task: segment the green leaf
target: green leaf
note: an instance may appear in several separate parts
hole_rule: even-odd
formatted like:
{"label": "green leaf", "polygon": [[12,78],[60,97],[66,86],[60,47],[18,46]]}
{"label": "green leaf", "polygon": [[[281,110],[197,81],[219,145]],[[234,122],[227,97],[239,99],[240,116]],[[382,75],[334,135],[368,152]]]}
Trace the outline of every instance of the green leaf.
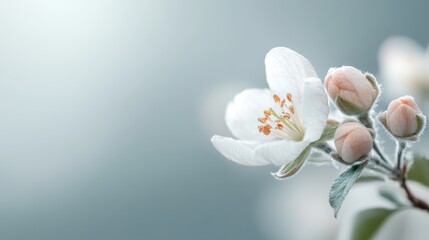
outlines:
{"label": "green leaf", "polygon": [[338,128],[339,124],[340,123],[334,120],[330,119],[327,122],[327,124],[319,140],[318,140],[313,143],[320,143],[328,141],[333,139],[337,128]]}
{"label": "green leaf", "polygon": [[338,176],[335,180],[330,190],[329,197],[329,202],[331,206],[334,210],[334,216],[336,217],[341,206],[343,202],[349,191],[365,167],[368,163],[368,161],[363,161],[352,166]]}
{"label": "green leaf", "polygon": [[408,179],[411,180],[419,182],[424,185],[429,187],[429,160],[423,156],[419,155],[415,155],[414,162],[410,169],[408,173]]}
{"label": "green leaf", "polygon": [[313,146],[310,144],[311,145],[307,146],[295,160],[282,166],[277,172],[273,173],[271,174],[278,179],[284,179],[293,175],[300,170],[311,150]]}
{"label": "green leaf", "polygon": [[397,207],[399,208],[400,207],[407,206],[407,199],[401,194],[400,194],[396,191],[390,187],[383,186],[378,189],[378,191],[379,195],[385,199],[392,203]]}
{"label": "green leaf", "polygon": [[367,209],[358,213],[353,220],[353,227],[351,231],[350,238],[347,239],[356,240],[364,240],[373,239],[374,236],[385,221],[385,220],[395,212],[395,209],[374,208],[370,209]]}
{"label": "green leaf", "polygon": [[357,179],[355,183],[355,184],[360,183],[377,182],[381,182],[385,180],[383,177],[379,176],[376,176],[373,175],[369,176],[362,176]]}

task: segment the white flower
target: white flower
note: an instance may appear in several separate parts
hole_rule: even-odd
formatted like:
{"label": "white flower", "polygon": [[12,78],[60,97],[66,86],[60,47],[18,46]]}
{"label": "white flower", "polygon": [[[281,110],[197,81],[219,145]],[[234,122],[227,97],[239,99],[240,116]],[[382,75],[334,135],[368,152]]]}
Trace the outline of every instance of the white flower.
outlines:
{"label": "white flower", "polygon": [[232,133],[237,139],[215,135],[211,140],[215,148],[227,158],[237,163],[247,165],[265,165],[269,164],[280,165],[286,164],[296,159],[310,143],[319,140],[326,125],[329,111],[327,96],[322,83],[309,61],[299,54],[287,48],[277,47],[268,52],[265,59],[267,81],[270,89],[247,89],[236,95],[233,101],[227,106],[225,119],[228,127]]}
{"label": "white flower", "polygon": [[385,83],[384,85],[391,97],[398,97],[405,94],[422,95],[426,95],[429,91],[429,49],[426,50],[413,40],[407,37],[395,36],[384,41],[380,48],[379,55],[379,63],[381,75]]}

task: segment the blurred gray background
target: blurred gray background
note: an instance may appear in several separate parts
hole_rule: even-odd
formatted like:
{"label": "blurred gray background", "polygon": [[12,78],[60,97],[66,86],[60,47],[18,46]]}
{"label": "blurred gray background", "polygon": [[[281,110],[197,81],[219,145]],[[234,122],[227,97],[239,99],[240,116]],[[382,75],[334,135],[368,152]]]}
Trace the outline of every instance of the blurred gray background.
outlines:
{"label": "blurred gray background", "polygon": [[[0,239],[285,239],[305,239],[307,236],[294,236],[294,216],[312,215],[326,220],[310,208],[313,203],[329,210],[327,201],[317,201],[301,192],[301,188],[324,197],[335,174],[330,167],[318,168],[308,167],[290,181],[277,182],[269,174],[273,167],[247,167],[234,164],[217,153],[211,145],[210,138],[213,134],[229,135],[223,120],[225,104],[237,93],[246,87],[265,87],[264,55],[275,46],[288,46],[310,59],[322,79],[330,66],[352,65],[366,71],[378,73],[377,52],[382,41],[392,35],[406,35],[426,46],[429,41],[428,1],[223,1],[69,0],[1,0],[0,8]],[[268,209],[270,200],[295,207],[301,204],[307,212],[297,213]],[[334,222],[332,230],[323,237],[334,239],[337,225],[329,211],[325,219]],[[278,211],[284,219],[271,218],[269,212]],[[276,193],[281,190],[287,197],[280,201]]]}

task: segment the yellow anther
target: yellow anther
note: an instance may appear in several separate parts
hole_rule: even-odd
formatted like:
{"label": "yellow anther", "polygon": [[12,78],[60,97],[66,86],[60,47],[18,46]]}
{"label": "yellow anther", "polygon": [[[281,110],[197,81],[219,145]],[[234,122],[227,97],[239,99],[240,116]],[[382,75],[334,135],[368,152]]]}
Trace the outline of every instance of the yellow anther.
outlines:
{"label": "yellow anther", "polygon": [[277,95],[273,95],[273,100],[274,98],[275,103],[279,103],[281,100],[279,96]]}
{"label": "yellow anther", "polygon": [[271,132],[271,128],[273,128],[269,125],[264,125],[262,126],[258,126],[259,130],[259,132],[262,132],[263,134],[268,136]]}
{"label": "yellow anther", "polygon": [[281,116],[285,119],[289,119],[288,120],[292,117],[291,116],[289,113],[285,113]]}
{"label": "yellow anther", "polygon": [[266,118],[267,117],[271,115],[271,114],[269,110],[264,110],[264,112],[263,112]]}
{"label": "yellow anther", "polygon": [[266,123],[267,119],[266,117],[261,118],[263,117],[256,119],[261,123]]}
{"label": "yellow anther", "polygon": [[293,101],[292,96],[292,94],[291,93],[287,93],[286,96],[287,100],[290,102],[292,102]]}

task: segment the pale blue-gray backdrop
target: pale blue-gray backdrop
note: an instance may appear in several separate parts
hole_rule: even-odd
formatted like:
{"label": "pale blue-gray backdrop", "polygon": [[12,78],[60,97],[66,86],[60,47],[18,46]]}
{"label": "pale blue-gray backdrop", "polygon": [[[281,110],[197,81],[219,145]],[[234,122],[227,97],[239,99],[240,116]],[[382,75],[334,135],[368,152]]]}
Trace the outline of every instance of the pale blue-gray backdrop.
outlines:
{"label": "pale blue-gray backdrop", "polygon": [[353,65],[370,72],[378,72],[377,53],[382,41],[389,36],[398,34],[410,36],[425,46],[429,41],[429,6],[427,1],[247,1],[209,1],[187,0],[183,1],[91,0],[1,0],[0,8],[0,239],[270,239],[261,229],[256,208],[266,185],[275,184],[291,187],[287,182],[274,182],[269,173],[273,167],[254,168],[239,166],[226,160],[213,149],[208,138],[215,133],[226,134],[223,118],[224,107],[228,99],[245,87],[265,87],[264,54],[274,46],[289,46],[309,58],[322,78],[330,66]]}

